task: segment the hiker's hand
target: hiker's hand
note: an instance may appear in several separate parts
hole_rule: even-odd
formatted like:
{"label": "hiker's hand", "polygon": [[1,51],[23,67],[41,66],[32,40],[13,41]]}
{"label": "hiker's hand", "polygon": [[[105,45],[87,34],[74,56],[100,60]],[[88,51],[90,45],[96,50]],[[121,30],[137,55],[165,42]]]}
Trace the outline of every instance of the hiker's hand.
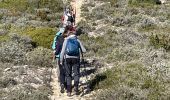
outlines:
{"label": "hiker's hand", "polygon": [[53,58],[52,63],[55,63],[55,59],[54,60]]}

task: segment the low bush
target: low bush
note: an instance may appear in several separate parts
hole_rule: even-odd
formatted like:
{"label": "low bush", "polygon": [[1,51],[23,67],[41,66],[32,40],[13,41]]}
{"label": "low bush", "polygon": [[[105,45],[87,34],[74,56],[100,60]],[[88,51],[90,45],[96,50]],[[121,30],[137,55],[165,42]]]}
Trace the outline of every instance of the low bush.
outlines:
{"label": "low bush", "polygon": [[28,64],[31,65],[35,65],[41,67],[52,67],[52,60],[51,55],[52,57],[52,51],[48,49],[41,47],[37,47],[39,48],[36,48],[32,51],[28,53],[27,54],[26,59]]}
{"label": "low bush", "polygon": [[82,33],[90,33],[88,32],[92,31],[92,29],[88,23],[87,21],[80,21],[77,26],[79,26],[77,27],[82,29]]}
{"label": "low bush", "polygon": [[[138,62],[135,63],[129,63],[123,66],[117,66],[111,69],[110,69],[103,73],[95,77],[91,82],[91,88],[94,89],[99,89],[103,90],[102,92],[96,95],[97,96],[97,100],[111,100],[111,98],[116,98],[116,100],[125,100],[130,99],[128,100],[141,99],[150,99],[148,100],[155,99],[168,99],[170,94],[169,92],[165,92],[165,90],[167,90],[166,86],[169,84],[161,81],[163,79],[155,78],[151,77],[147,71],[147,67],[146,69],[141,63],[136,63]],[[168,94],[166,95],[163,94]]]}
{"label": "low bush", "polygon": [[143,31],[146,32],[151,31],[157,28],[156,22],[151,19],[145,18],[140,22],[140,27],[138,29],[139,31]]}
{"label": "low bush", "polygon": [[17,81],[11,78],[3,78],[5,79],[1,79],[0,82],[0,87],[5,88],[11,85],[17,85]]}
{"label": "low bush", "polygon": [[55,31],[51,28],[43,27],[45,28],[34,28],[26,30],[21,34],[24,34],[30,36],[32,38],[33,42],[35,42],[37,46],[42,46],[46,48],[51,48],[52,43],[55,35]]}
{"label": "low bush", "polygon": [[31,51],[33,47],[31,39],[30,39],[26,37],[21,37],[16,34],[15,34],[10,37],[10,41],[1,43],[0,46],[1,44],[0,49],[0,61],[6,63],[24,64],[25,58],[25,56],[26,52]]}
{"label": "low bush", "polygon": [[155,5],[157,0],[129,0],[128,2],[129,6],[143,7],[153,7],[154,3]]}
{"label": "low bush", "polygon": [[2,0],[0,3],[0,8],[4,8],[14,10],[17,12],[18,11],[24,12],[25,11],[32,11],[32,9],[39,8],[37,9],[42,8],[49,8],[49,9],[54,11],[55,12],[60,12],[64,10],[62,10],[63,8],[63,4],[62,0],[51,0],[53,1],[49,0],[14,0],[16,1],[12,0]]}
{"label": "low bush", "polygon": [[7,35],[0,35],[0,43],[3,42],[8,41],[10,37]]}
{"label": "low bush", "polygon": [[34,88],[30,86],[26,86],[24,89],[24,87],[20,88],[16,88],[12,90],[8,91],[10,92],[4,93],[6,95],[2,95],[2,98],[6,98],[6,100],[50,100],[49,98],[49,94],[51,94],[51,92],[49,88],[49,87],[44,86],[40,87],[37,89]]}
{"label": "low bush", "polygon": [[149,37],[150,41],[150,44],[156,48],[163,48],[168,51],[170,50],[170,37],[167,33],[167,35],[163,34],[159,34],[153,35],[153,34]]}

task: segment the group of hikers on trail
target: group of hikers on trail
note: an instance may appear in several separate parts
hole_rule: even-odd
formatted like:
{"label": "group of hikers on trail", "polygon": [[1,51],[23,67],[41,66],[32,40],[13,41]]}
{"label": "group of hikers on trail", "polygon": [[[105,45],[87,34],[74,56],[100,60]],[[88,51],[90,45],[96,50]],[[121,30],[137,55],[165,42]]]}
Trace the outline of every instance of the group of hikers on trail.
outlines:
{"label": "group of hikers on trail", "polygon": [[[74,85],[74,89],[73,89],[76,95],[80,94],[79,93],[79,88],[80,70],[80,60],[81,56],[86,50],[76,35],[75,22],[75,13],[73,13],[71,8],[67,7],[68,8],[65,8],[63,17],[62,18],[62,28],[61,26],[59,32],[57,32],[52,45],[53,53],[53,61],[56,61],[58,66],[57,65],[58,73],[58,80],[60,83],[60,88],[61,88],[60,92],[63,93],[65,92],[65,88],[68,96],[71,96],[72,90],[72,88]],[[73,78],[74,80],[74,84],[72,87],[72,80]]]}

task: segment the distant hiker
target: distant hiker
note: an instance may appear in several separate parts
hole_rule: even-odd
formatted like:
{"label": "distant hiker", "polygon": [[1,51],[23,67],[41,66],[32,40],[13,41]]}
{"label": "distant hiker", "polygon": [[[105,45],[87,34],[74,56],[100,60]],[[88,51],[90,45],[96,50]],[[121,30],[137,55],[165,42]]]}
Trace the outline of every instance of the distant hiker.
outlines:
{"label": "distant hiker", "polygon": [[73,25],[75,25],[76,21],[75,23],[76,15],[76,7],[75,0],[74,2],[71,6],[71,12],[74,19],[74,21]]}
{"label": "distant hiker", "polygon": [[62,17],[62,21],[63,25],[66,25],[68,21],[71,22],[72,25],[75,25],[75,18],[73,14],[72,13],[71,8],[65,8],[64,15]]}
{"label": "distant hiker", "polygon": [[74,81],[74,90],[77,96],[79,93],[79,88],[78,90],[79,85],[80,73],[80,54],[84,52],[86,52],[86,50],[80,41],[73,32],[69,32],[68,37],[65,38],[61,52],[60,57],[60,64],[63,64],[63,60],[65,60],[64,63],[65,70],[66,74],[67,90],[68,96],[71,96],[72,86],[72,70],[74,75],[74,77],[73,75]]}
{"label": "distant hiker", "polygon": [[60,83],[61,88],[60,92],[63,93],[64,93],[65,79],[65,72],[64,68],[60,63],[60,54],[64,40],[64,39],[67,35],[67,28],[60,28],[60,31],[56,33],[56,35],[53,42],[52,49],[54,50],[53,55],[53,60],[55,61],[56,58],[58,65],[57,69],[58,73],[57,71],[58,75],[58,79]]}

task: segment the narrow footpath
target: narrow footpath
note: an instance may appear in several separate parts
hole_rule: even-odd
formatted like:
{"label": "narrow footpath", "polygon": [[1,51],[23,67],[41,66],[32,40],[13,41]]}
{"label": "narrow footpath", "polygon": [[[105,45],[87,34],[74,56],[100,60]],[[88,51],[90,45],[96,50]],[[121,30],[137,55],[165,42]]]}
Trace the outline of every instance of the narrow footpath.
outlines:
{"label": "narrow footpath", "polygon": [[[78,96],[74,95],[73,95],[70,97],[67,96],[66,92],[63,94],[60,93],[60,87],[57,76],[57,70],[58,69],[54,68],[52,70],[52,77],[51,75],[52,80],[50,84],[52,87],[53,95],[51,96],[51,100],[86,100],[82,97],[80,97],[81,95]],[[73,0],[71,3],[71,4],[76,10],[76,25],[80,20],[81,22],[82,17],[81,19],[81,7],[83,3],[84,0]],[[80,80],[81,82],[82,77]]]}

